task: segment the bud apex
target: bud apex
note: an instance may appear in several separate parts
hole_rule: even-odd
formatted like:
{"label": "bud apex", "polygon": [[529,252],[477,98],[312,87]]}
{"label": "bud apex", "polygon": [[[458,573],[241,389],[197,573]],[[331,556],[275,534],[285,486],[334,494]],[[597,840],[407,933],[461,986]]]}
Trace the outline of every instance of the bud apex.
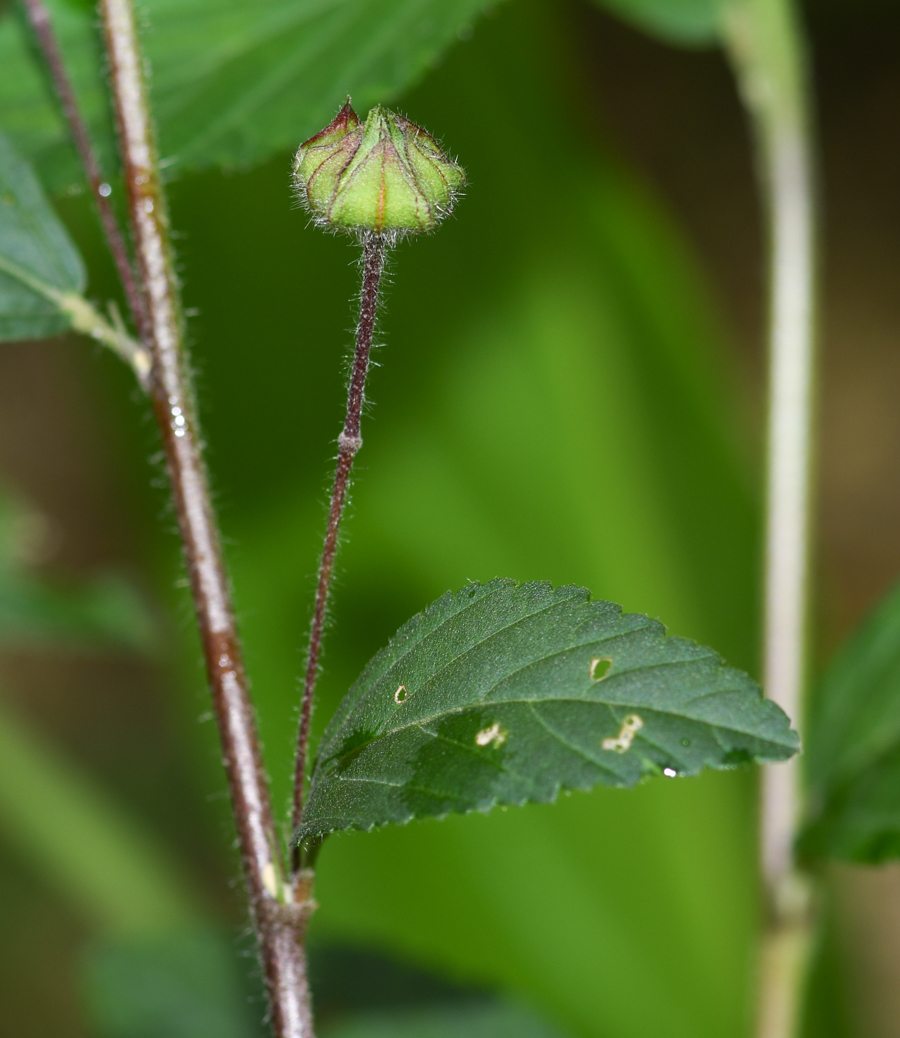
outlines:
{"label": "bud apex", "polygon": [[465,174],[461,166],[450,160],[429,134],[405,118],[378,106],[371,110],[363,127],[348,101],[331,124],[299,147],[293,166],[294,181],[304,202],[319,223],[345,230],[391,235],[429,231],[451,210],[455,195],[465,183]]}

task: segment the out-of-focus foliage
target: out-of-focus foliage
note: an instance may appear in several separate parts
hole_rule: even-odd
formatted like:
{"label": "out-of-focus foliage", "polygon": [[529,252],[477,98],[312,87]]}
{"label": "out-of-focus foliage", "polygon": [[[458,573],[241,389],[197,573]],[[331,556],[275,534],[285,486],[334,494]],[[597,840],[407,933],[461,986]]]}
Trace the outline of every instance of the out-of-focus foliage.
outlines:
{"label": "out-of-focus foliage", "polygon": [[809,724],[808,750],[805,761],[809,787],[809,812],[801,839],[802,852],[812,858],[833,858],[873,863],[900,857],[900,587],[894,588],[841,650],[825,674],[814,696]]}
{"label": "out-of-focus foliage", "polygon": [[408,1010],[404,1012],[384,1012],[355,1016],[322,1030],[322,1038],[559,1038],[559,1032],[550,1028],[538,1018],[516,1006],[489,1003],[485,1005]]}
{"label": "out-of-focus foliage", "polygon": [[75,766],[65,760],[4,707],[0,711],[0,823],[3,839],[11,840],[49,883],[64,893],[93,926],[112,933],[142,933],[170,929],[194,918],[189,899],[168,857],[127,813]]}
{"label": "out-of-focus foliage", "polygon": [[[265,1002],[249,944],[242,956],[238,942],[213,929],[196,927],[168,933],[102,942],[91,949],[85,964],[85,989],[92,1036],[106,1038],[263,1038]],[[514,1005],[446,983],[382,956],[355,953],[348,948],[313,946],[309,958],[319,1038],[547,1038],[561,1038],[561,1033],[521,1005]]]}
{"label": "out-of-focus foliage", "polygon": [[719,18],[723,0],[594,0],[600,5],[638,27],[671,43],[685,45],[710,45],[717,41],[719,30]]}
{"label": "out-of-focus foliage", "polygon": [[687,640],[667,637],[662,625],[639,614],[625,614],[612,603],[591,601],[587,589],[499,579],[447,594],[406,623],[368,665],[341,704],[320,743],[297,840],[303,842],[340,830],[406,823],[415,818],[489,810],[498,805],[554,802],[564,788],[586,790],[596,785],[631,787],[648,775],[691,776],[708,767],[723,769],[754,760],[783,760],[797,751],[798,741],[786,716],[745,673],[724,666],[716,654]]}
{"label": "out-of-focus foliage", "polygon": [[40,540],[45,536],[44,521],[39,514],[11,496],[0,492],[0,645],[19,647],[40,646],[45,649],[56,647],[72,650],[127,649],[148,653],[158,647],[157,624],[132,584],[116,573],[103,573],[77,583],[58,584],[36,575],[28,564],[30,555],[41,550]]}
{"label": "out-of-focus foliage", "polygon": [[[151,87],[162,152],[178,171],[219,164],[228,166],[261,161],[279,149],[294,147],[330,120],[348,93],[363,112],[373,103],[388,100],[421,76],[447,46],[481,14],[486,0],[230,0],[226,3],[203,0],[149,0],[140,7],[147,26],[142,40],[153,68]],[[0,124],[38,165],[46,185],[58,189],[82,180],[52,96],[30,50],[24,21],[7,17],[0,26]],[[93,6],[64,0],[47,0],[78,96],[100,148],[106,170],[114,170],[111,127]]]}
{"label": "out-of-focus foliage", "polygon": [[52,301],[34,287],[37,282],[59,292],[83,291],[86,279],[83,263],[68,234],[48,202],[30,166],[16,151],[6,137],[0,132],[0,341],[20,340],[51,335],[68,328],[69,321]]}
{"label": "out-of-focus foliage", "polygon": [[93,1034],[101,1038],[263,1038],[262,1003],[248,1001],[245,977],[249,964],[238,959],[236,942],[225,939],[216,932],[197,928],[177,931],[155,937],[107,942],[93,950],[86,964],[86,994]]}
{"label": "out-of-focus foliage", "polygon": [[[0,704],[0,830],[50,884],[60,890],[96,928],[112,933],[137,933],[180,925],[192,918],[191,902],[167,857],[119,804],[37,734],[9,708]],[[117,579],[61,593],[27,570],[25,560],[40,538],[40,517],[6,494],[0,500],[0,645],[21,649],[33,645],[69,649],[98,650],[146,648],[155,641],[153,625],[140,598],[128,584]]]}

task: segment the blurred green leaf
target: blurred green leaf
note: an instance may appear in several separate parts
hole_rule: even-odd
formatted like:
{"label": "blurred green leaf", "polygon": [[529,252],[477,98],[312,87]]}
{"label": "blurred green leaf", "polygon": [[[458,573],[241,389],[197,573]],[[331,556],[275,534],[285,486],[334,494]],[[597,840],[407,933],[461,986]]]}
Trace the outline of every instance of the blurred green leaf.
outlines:
{"label": "blurred green leaf", "polygon": [[59,755],[0,703],[0,832],[26,855],[43,878],[81,909],[96,926],[114,934],[145,934],[176,929],[194,921],[196,911],[176,869],[136,820],[114,802],[85,775]]}
{"label": "blurred green leaf", "polygon": [[158,631],[144,601],[128,581],[116,574],[104,574],[73,588],[55,587],[26,573],[4,573],[0,570],[0,643],[22,646],[38,644],[45,648],[86,649],[125,647],[144,653],[152,653],[158,647]]}
{"label": "blurred green leaf", "polygon": [[85,988],[88,1008],[95,1038],[263,1038],[264,1004],[249,1005],[235,944],[216,932],[196,929],[158,937],[109,942],[93,949],[86,963]]}
{"label": "blurred green leaf", "polygon": [[[65,330],[71,322],[47,294],[84,290],[86,277],[81,259],[66,231],[48,202],[30,166],[16,151],[6,137],[0,134],[0,341],[18,340],[45,337]],[[8,76],[5,72],[2,82],[7,82]]]}
{"label": "blurred green leaf", "polygon": [[670,43],[695,46],[710,45],[717,42],[719,31],[719,15],[723,0],[594,0],[597,4],[636,26]]}
{"label": "blurred green leaf", "polygon": [[592,602],[586,589],[497,580],[444,596],[406,624],[368,666],[340,706],[320,744],[298,840],[303,841],[340,829],[364,829],[425,816],[488,810],[497,805],[555,801],[561,789],[589,789],[596,784],[631,787],[647,774],[696,775],[703,767],[726,768],[742,762],[783,760],[795,753],[799,742],[784,714],[747,675],[725,666],[716,654],[684,639],[666,637],[662,624],[605,602]]}
{"label": "blurred green leaf", "polygon": [[78,583],[57,584],[30,571],[30,555],[40,554],[46,534],[45,523],[41,515],[10,495],[0,492],[0,644],[16,646],[39,645],[43,648],[86,649],[92,650],[124,647],[151,654],[159,644],[158,628],[145,600],[128,580],[115,573],[100,574]]}
{"label": "blurred green leaf", "polygon": [[484,1005],[445,1007],[362,1014],[321,1029],[321,1038],[559,1038],[560,1032],[549,1027],[539,1018],[520,1007],[506,1004],[489,1003]]}
{"label": "blurred green leaf", "polygon": [[[375,102],[387,101],[427,71],[445,48],[483,12],[484,0],[150,0],[140,7],[148,25],[143,41],[152,67],[151,87],[162,153],[180,169],[259,162],[277,149],[293,148],[328,122],[349,93],[362,113]],[[55,105],[28,46],[24,24],[8,18],[0,27],[0,62],[5,71],[0,86],[0,123],[37,163],[47,182],[56,188],[81,180]],[[49,5],[78,96],[101,148],[106,169],[113,170],[111,130],[92,11],[58,0],[50,0]]]}
{"label": "blurred green leaf", "polygon": [[805,761],[809,785],[808,812],[800,843],[803,854],[814,859],[833,858],[871,863],[900,858],[900,584],[889,593],[835,657],[814,695],[809,722]]}
{"label": "blurred green leaf", "polygon": [[347,944],[321,943],[314,941],[308,947],[310,979],[317,1022],[324,1023],[349,1014],[355,1015],[392,1012],[398,1009],[429,1008],[436,1006],[484,1004],[492,998],[484,988],[461,984],[445,976],[439,976],[408,961],[401,961],[381,951]]}

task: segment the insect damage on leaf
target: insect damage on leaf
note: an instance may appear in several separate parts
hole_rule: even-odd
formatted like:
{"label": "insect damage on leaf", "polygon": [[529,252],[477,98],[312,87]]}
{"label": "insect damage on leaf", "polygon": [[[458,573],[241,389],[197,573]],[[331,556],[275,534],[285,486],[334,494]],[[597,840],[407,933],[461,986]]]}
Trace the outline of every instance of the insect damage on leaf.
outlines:
{"label": "insect damage on leaf", "polygon": [[603,750],[624,753],[630,748],[636,734],[644,725],[643,719],[638,714],[629,714],[624,720],[617,736],[613,738],[605,738],[601,745]]}
{"label": "insect damage on leaf", "polygon": [[502,730],[500,724],[496,722],[493,725],[478,732],[475,738],[476,745],[483,747],[492,745],[498,747],[502,745],[506,740],[508,733]]}
{"label": "insect damage on leaf", "polygon": [[727,769],[742,760],[775,761],[793,756],[800,744],[785,715],[746,674],[726,666],[715,652],[681,638],[667,637],[661,624],[644,616],[623,613],[615,604],[591,600],[586,589],[497,580],[444,596],[408,622],[366,668],[337,711],[320,743],[298,840],[316,839],[336,829],[360,829],[453,812],[486,811],[494,806],[554,801],[561,789],[588,789],[596,785],[632,786],[651,774],[694,775],[705,767]]}
{"label": "insect damage on leaf", "polygon": [[607,676],[612,664],[612,660],[608,657],[595,657],[590,662],[590,667],[589,671],[591,679],[597,681],[601,680]]}

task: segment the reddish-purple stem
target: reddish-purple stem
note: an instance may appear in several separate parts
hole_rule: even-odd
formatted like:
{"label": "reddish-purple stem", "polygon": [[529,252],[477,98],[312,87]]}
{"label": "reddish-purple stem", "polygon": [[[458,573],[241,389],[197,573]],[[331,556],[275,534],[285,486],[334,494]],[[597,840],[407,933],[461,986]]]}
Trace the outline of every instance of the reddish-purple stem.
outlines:
{"label": "reddish-purple stem", "polygon": [[[345,423],[338,440],[338,457],[318,582],[310,639],[302,701],[295,769],[293,823],[295,829],[300,825],[303,807],[307,756],[314,693],[318,672],[330,584],[333,572],[341,520],[355,456],[362,444],[360,427],[365,385],[377,312],[379,289],[384,260],[385,242],[383,235],[371,234],[363,242],[363,277],[355,353],[349,386]],[[300,859],[295,855],[295,868]]]}
{"label": "reddish-purple stem", "polygon": [[305,924],[313,905],[310,895],[311,874],[302,873],[286,881],[278,832],[274,824],[269,795],[227,579],[204,466],[190,378],[187,372],[179,293],[172,260],[165,197],[159,180],[156,148],[146,92],[132,0],[101,0],[112,92],[116,114],[132,232],[147,305],[149,345],[153,360],[150,393],[161,435],[186,559],[221,743],[252,916],[258,940],[269,1001],[271,1027],[276,1038],[313,1038],[304,942]]}
{"label": "reddish-purple stem", "polygon": [[53,28],[49,12],[42,0],[23,0],[28,19],[43,56],[56,93],[93,194],[108,246],[141,338],[146,339],[149,328],[144,297],[138,287],[126,244],[109,197],[109,184],[104,180],[88,129],[77,102]]}

